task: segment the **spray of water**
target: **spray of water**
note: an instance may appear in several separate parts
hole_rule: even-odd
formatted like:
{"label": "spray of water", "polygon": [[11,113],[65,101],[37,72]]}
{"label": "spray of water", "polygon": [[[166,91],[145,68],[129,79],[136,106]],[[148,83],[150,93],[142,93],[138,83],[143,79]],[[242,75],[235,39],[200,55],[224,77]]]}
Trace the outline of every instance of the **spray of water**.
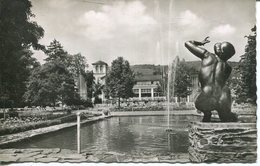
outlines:
{"label": "spray of water", "polygon": [[168,63],[169,61],[168,68],[168,75],[167,92],[167,115],[168,113],[167,124],[169,130],[170,126],[170,84],[171,68],[172,68],[170,59],[171,53],[171,47],[172,41],[171,43],[172,37],[172,26],[171,22],[172,16],[172,12],[173,0],[170,0],[169,9],[168,31]]}
{"label": "spray of water", "polygon": [[[173,62],[172,59],[172,45],[173,34],[172,30],[173,26],[172,24],[173,4],[173,0],[169,0],[169,7],[168,24],[167,22],[168,27],[167,42],[167,58],[168,66],[167,93],[167,97],[166,95],[167,101],[167,127],[169,130],[170,126],[170,102],[171,96],[174,96],[174,86],[172,86],[174,83],[175,77],[176,59]],[[162,36],[163,36],[162,25],[164,23],[159,23],[159,39],[156,44],[156,52],[162,59],[162,63],[164,63],[164,53],[163,51],[165,47],[163,47]],[[160,17],[160,8],[158,0],[156,0],[154,1],[155,7],[155,14],[159,22],[160,22],[161,18]]]}

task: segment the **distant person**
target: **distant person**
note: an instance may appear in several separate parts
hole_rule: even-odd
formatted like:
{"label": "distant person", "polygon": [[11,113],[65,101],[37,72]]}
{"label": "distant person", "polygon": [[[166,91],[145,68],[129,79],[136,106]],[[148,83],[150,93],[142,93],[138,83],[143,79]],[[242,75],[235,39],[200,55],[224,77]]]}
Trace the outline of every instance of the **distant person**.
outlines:
{"label": "distant person", "polygon": [[216,110],[218,113],[219,117],[222,122],[233,122],[237,121],[237,116],[231,112],[231,105],[232,103],[230,90],[226,83],[231,73],[232,69],[226,61],[231,58],[235,53],[234,47],[230,42],[215,43],[214,48],[215,54],[210,52],[203,48],[198,46],[204,46],[205,44],[211,42],[207,39],[210,37],[206,37],[203,41],[199,42],[200,41],[189,41],[185,42],[185,47],[193,54],[198,57],[202,60],[201,64],[201,68],[199,72],[199,76],[198,77],[201,89],[201,92],[196,99],[195,103],[195,107],[200,111],[204,113],[203,122],[211,122],[211,115],[212,115],[211,111]]}

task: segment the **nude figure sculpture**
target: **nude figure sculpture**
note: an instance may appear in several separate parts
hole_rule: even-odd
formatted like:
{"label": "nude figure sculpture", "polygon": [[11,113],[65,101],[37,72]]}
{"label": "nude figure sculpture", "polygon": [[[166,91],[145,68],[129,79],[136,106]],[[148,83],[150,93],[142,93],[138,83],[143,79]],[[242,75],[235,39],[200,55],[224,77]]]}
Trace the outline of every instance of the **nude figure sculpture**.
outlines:
{"label": "nude figure sculpture", "polygon": [[226,84],[227,80],[230,75],[232,70],[231,66],[226,61],[231,58],[235,53],[234,45],[228,42],[216,43],[214,46],[214,50],[215,54],[208,51],[200,46],[204,46],[205,44],[211,42],[207,39],[210,37],[206,37],[203,41],[189,41],[185,42],[185,47],[193,54],[198,57],[202,60],[198,78],[200,84],[201,92],[196,99],[195,103],[195,107],[199,110],[204,113],[203,122],[211,122],[211,115],[212,115],[211,111],[216,110],[218,113],[219,117],[222,122],[233,122],[237,121],[237,115],[231,112],[231,103],[232,105],[231,97],[231,93],[229,88]]}

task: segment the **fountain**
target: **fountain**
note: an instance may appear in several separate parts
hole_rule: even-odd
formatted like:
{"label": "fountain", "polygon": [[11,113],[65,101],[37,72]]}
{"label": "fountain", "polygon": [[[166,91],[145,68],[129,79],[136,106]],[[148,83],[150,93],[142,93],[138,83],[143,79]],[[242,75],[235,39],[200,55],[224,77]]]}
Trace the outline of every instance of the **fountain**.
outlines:
{"label": "fountain", "polygon": [[[181,150],[181,146],[178,141],[180,137],[179,133],[176,132],[170,125],[170,108],[172,97],[174,97],[174,86],[177,63],[178,63],[178,57],[177,55],[173,61],[170,60],[172,55],[171,49],[172,43],[172,20],[172,16],[173,0],[170,0],[169,5],[169,10],[168,29],[168,50],[167,54],[168,56],[168,62],[169,62],[168,66],[168,70],[167,89],[167,129],[166,129],[168,140],[168,150],[171,152],[178,152]],[[176,43],[176,47],[178,50],[178,43]]]}
{"label": "fountain", "polygon": [[[234,123],[236,120],[234,113],[227,112],[225,117],[220,114],[221,123],[212,123],[194,122],[190,122],[188,134],[190,145],[188,150],[190,162],[255,162],[256,158],[256,127],[255,123]],[[176,66],[178,57],[177,56],[173,62],[168,64],[167,98],[167,126],[166,130],[168,142],[168,147],[170,152],[178,153],[182,148],[180,142],[183,138],[179,131],[174,128],[170,124],[171,106],[171,97],[174,97],[174,86]],[[171,51],[172,41],[172,22],[171,24],[172,14],[173,0],[170,0],[169,5],[168,39],[168,62],[171,62],[170,58],[172,55]],[[205,106],[213,107],[213,104],[206,103]],[[229,46],[226,41],[223,46]],[[207,117],[203,120],[208,122]],[[188,48],[191,52],[195,52],[193,50]],[[226,122],[234,122],[232,123],[224,123]],[[205,42],[208,42],[206,37]],[[178,51],[178,44],[176,44],[177,48]],[[204,98],[200,103],[203,103]]]}

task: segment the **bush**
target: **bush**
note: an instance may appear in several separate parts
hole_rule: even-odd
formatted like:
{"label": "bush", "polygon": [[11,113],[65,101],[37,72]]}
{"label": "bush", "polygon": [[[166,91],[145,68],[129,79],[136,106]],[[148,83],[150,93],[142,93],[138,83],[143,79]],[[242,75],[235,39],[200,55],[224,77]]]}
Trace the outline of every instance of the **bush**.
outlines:
{"label": "bush", "polygon": [[82,105],[85,107],[93,107],[93,104],[91,100],[89,99],[87,100],[81,100],[83,101]]}

